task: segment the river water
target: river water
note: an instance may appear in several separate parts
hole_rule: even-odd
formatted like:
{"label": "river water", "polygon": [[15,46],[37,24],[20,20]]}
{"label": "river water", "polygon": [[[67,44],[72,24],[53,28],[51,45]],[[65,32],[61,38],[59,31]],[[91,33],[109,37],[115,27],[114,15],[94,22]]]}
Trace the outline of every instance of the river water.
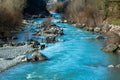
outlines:
{"label": "river water", "polygon": [[[58,37],[60,39],[65,40],[64,42],[60,42],[49,44],[46,45],[49,47],[39,52],[41,52],[49,58],[50,60],[42,62],[38,62],[32,63],[31,62],[27,63],[23,63],[11,68],[12,69],[7,70],[4,72],[0,74],[0,80],[120,80],[120,69],[108,68],[106,67],[110,64],[119,64],[120,62],[120,56],[113,54],[104,53],[104,52],[99,49],[104,46],[104,42],[103,40],[99,40],[91,39],[101,34],[98,34],[89,32],[76,28],[69,24],[65,23],[55,23],[60,26],[64,29],[64,31],[65,35]],[[25,38],[22,38],[24,33],[19,33],[18,36],[20,36],[19,42],[20,41],[25,40]],[[34,26],[30,26],[32,27],[27,27],[26,29],[29,33],[29,29],[34,28],[36,27]],[[34,21],[41,22],[42,20],[42,19],[38,19]],[[41,38],[35,38],[39,41],[40,41]],[[53,19],[53,22],[58,21]],[[28,33],[29,36],[32,35]]]}

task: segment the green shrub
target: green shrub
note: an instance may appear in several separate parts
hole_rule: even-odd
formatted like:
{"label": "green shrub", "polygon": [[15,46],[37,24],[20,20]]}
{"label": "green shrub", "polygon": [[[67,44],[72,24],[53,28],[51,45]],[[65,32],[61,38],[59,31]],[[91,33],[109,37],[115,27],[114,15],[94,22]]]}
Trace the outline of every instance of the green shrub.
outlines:
{"label": "green shrub", "polygon": [[112,20],[111,24],[116,25],[120,25],[120,19],[118,20]]}

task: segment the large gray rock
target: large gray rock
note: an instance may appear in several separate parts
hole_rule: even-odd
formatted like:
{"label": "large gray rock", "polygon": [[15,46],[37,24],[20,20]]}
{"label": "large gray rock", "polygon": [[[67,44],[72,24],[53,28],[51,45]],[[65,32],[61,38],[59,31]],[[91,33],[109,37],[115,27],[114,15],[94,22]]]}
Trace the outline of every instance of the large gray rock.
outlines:
{"label": "large gray rock", "polygon": [[95,39],[101,40],[99,39],[104,39],[104,37],[99,35],[95,37],[97,38]]}
{"label": "large gray rock", "polygon": [[38,52],[39,51],[36,51],[32,53],[32,57],[31,57],[30,61],[34,62],[39,61],[47,60],[48,58],[44,55],[43,54]]}
{"label": "large gray rock", "polygon": [[47,43],[52,43],[57,41],[56,37],[54,36],[48,36],[42,40],[44,41],[42,42]]}
{"label": "large gray rock", "polygon": [[30,47],[40,49],[44,49],[45,47],[44,43],[42,46],[38,41],[31,39],[30,39],[27,44],[29,48]]}
{"label": "large gray rock", "polygon": [[118,48],[116,44],[108,44],[104,49],[103,47],[103,51],[108,52],[115,52],[117,49]]}
{"label": "large gray rock", "polygon": [[116,66],[112,65],[108,65],[108,68],[114,68]]}
{"label": "large gray rock", "polygon": [[55,25],[51,25],[49,29],[43,31],[45,35],[46,34],[50,34],[59,35],[64,35],[63,30],[63,28],[61,28]]}

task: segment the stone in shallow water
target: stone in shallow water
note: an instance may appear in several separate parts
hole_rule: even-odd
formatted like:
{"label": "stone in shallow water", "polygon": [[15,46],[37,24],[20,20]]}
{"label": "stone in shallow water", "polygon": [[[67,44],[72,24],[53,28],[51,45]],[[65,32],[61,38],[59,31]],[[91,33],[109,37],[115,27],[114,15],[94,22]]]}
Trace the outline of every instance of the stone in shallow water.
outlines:
{"label": "stone in shallow water", "polygon": [[14,40],[18,39],[17,36],[12,36],[12,40]]}
{"label": "stone in shallow water", "polygon": [[104,49],[103,47],[103,51],[108,52],[113,52],[118,48],[116,44],[108,44]]}
{"label": "stone in shallow water", "polygon": [[34,51],[31,56],[32,57],[27,59],[28,63],[29,61],[33,62],[40,61],[48,60],[48,58],[44,55],[43,54],[38,52],[39,51]]}
{"label": "stone in shallow water", "polygon": [[120,68],[120,64],[119,64],[114,67],[116,68]]}
{"label": "stone in shallow water", "polygon": [[47,36],[44,40],[43,38],[43,42],[46,43],[52,43],[57,41],[56,37],[54,36]]}
{"label": "stone in shallow water", "polygon": [[108,65],[108,68],[114,68],[114,65]]}
{"label": "stone in shallow water", "polygon": [[104,39],[104,37],[102,36],[96,36],[96,39]]}
{"label": "stone in shallow water", "polygon": [[29,47],[40,49],[44,49],[45,47],[45,45],[41,45],[37,40],[30,39],[27,44],[28,48]]}

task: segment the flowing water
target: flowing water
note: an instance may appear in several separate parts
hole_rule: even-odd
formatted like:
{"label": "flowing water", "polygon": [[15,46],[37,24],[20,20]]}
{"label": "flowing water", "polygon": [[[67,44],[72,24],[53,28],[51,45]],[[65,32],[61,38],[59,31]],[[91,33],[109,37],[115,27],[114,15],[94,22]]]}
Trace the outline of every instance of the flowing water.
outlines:
{"label": "flowing water", "polygon": [[[120,62],[120,56],[113,54],[104,53],[104,52],[99,49],[104,46],[104,42],[103,40],[99,40],[91,39],[96,37],[96,35],[101,35],[99,34],[89,32],[76,28],[69,24],[65,23],[55,23],[60,26],[64,29],[64,31],[65,35],[57,38],[65,40],[64,42],[59,42],[46,45],[48,46],[45,50],[39,51],[41,52],[49,58],[50,60],[42,62],[38,62],[32,63],[31,62],[27,63],[23,63],[11,68],[12,69],[7,70],[4,72],[0,74],[0,80],[120,80],[120,69],[108,68],[106,67],[110,64],[119,64]],[[22,37],[27,33],[19,33],[18,36],[21,36],[19,40],[19,41],[23,41],[26,40]],[[35,28],[35,26],[31,26],[33,27],[28,27],[27,26],[26,31],[30,32],[29,31],[30,28]],[[35,20],[39,22],[43,21],[40,19]],[[40,41],[41,38],[35,38]],[[28,33],[29,37],[32,34]],[[57,20],[53,20],[54,23]]]}

